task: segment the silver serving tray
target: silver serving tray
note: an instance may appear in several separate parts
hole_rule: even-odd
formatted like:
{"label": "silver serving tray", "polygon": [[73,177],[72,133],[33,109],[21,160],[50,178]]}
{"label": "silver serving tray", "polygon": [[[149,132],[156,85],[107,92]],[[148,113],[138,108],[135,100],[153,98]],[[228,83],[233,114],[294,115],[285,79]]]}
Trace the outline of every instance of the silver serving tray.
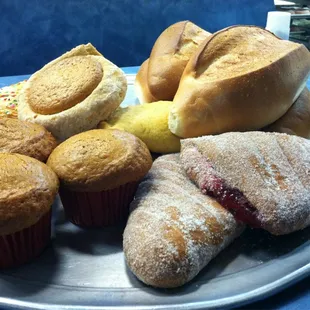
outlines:
{"label": "silver serving tray", "polygon": [[[239,238],[212,261],[193,281],[181,288],[166,290],[147,287],[136,279],[126,266],[122,249],[122,237],[123,227],[116,227],[97,230],[83,230],[66,221],[59,197],[53,205],[53,242],[36,261],[18,268],[0,272],[0,308],[11,309],[72,309],[76,310],[107,309],[202,309],[221,308],[237,306],[264,298],[281,290],[310,274],[310,228],[286,236],[276,237],[263,231],[247,229]],[[137,103],[131,82],[123,106]]]}

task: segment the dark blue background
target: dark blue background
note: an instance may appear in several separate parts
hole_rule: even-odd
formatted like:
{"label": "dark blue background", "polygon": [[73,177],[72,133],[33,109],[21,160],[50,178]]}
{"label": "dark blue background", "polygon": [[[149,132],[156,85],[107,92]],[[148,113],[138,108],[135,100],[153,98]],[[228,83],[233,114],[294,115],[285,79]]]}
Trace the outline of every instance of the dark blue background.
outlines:
{"label": "dark blue background", "polygon": [[211,32],[233,24],[253,24],[265,27],[267,12],[274,9],[273,0],[0,0],[0,76],[32,73],[51,60],[77,45],[90,42],[109,59],[119,66],[127,66],[140,65],[149,55],[151,49],[157,37],[166,27],[178,21],[188,19]]}

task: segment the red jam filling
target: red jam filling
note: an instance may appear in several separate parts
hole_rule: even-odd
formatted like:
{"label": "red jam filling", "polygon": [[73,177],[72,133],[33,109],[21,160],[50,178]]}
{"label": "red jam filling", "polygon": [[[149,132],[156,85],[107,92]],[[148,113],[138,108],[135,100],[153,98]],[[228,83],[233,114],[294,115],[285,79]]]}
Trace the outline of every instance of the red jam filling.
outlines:
{"label": "red jam filling", "polygon": [[[241,191],[236,188],[232,188],[228,186],[224,180],[212,174],[212,180],[206,180],[202,187],[202,192],[214,198],[225,208],[233,214],[236,220],[245,223],[254,228],[260,228],[261,224],[258,218],[258,212],[256,208],[250,203]],[[210,169],[214,170],[211,166]]]}

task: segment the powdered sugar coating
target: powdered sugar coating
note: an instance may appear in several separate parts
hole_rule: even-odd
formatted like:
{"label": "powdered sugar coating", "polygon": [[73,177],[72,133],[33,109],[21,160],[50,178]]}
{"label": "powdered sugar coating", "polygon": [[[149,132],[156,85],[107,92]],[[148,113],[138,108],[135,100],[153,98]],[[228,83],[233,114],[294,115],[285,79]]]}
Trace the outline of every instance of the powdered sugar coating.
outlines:
{"label": "powdered sugar coating", "polygon": [[[263,228],[276,235],[286,234],[310,226],[310,141],[300,137],[279,133],[249,132],[232,132],[214,136],[206,136],[198,138],[183,140],[181,148],[181,159],[187,172],[199,187],[203,189],[211,178],[217,177],[225,180],[230,188],[235,188],[242,192],[245,197],[258,211],[258,218]],[[213,171],[209,170],[212,165]]]}
{"label": "powdered sugar coating", "polygon": [[200,193],[199,189],[188,179],[179,161],[179,155],[173,154],[160,157],[154,163],[149,173],[139,186],[135,199],[131,205],[131,212],[124,234],[124,251],[128,266],[138,278],[147,284],[158,287],[176,287],[184,284],[196,276],[203,267],[235,238],[241,233],[243,226],[237,223],[232,215],[211,198]]}

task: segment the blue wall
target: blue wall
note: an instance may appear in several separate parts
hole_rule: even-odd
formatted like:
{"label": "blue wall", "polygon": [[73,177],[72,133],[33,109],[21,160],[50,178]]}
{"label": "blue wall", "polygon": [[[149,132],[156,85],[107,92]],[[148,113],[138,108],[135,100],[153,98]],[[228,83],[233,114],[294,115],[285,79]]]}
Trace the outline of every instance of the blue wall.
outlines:
{"label": "blue wall", "polygon": [[274,9],[273,0],[0,0],[0,76],[32,73],[51,60],[77,45],[90,42],[109,59],[120,66],[140,65],[148,56],[156,38],[167,26],[178,21],[188,19],[211,32],[233,24],[252,24],[265,27],[267,12]]}

